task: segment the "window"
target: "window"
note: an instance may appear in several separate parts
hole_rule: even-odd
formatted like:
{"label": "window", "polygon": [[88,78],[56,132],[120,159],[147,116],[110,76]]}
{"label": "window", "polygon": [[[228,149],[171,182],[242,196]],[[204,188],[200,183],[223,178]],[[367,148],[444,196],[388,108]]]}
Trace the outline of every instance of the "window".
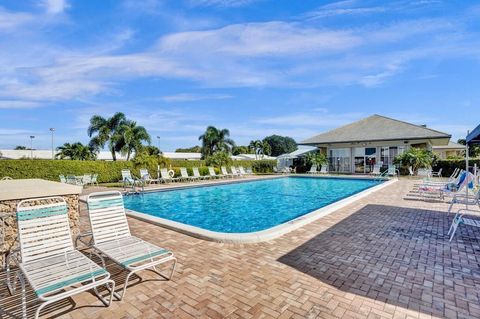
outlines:
{"label": "window", "polygon": [[329,160],[330,168],[329,166],[330,171],[337,172],[350,172],[351,168],[350,169],[351,161],[351,153],[349,148],[340,148],[336,149],[330,149],[329,152]]}

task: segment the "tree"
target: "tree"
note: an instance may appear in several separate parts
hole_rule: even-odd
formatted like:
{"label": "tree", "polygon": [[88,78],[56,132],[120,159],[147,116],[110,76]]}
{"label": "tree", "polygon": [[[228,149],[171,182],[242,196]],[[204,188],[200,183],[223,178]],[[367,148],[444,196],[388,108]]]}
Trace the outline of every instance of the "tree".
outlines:
{"label": "tree", "polygon": [[[469,146],[469,157],[474,158],[479,157],[480,155],[480,146],[478,145],[473,145]],[[462,145],[466,145],[466,140],[464,139],[458,139],[457,143]]]}
{"label": "tree", "polygon": [[249,147],[254,153],[257,160],[264,157],[264,155],[270,155],[271,153],[271,148],[269,144],[267,142],[259,140],[252,140],[249,145]]}
{"label": "tree", "polygon": [[251,154],[253,153],[252,149],[248,146],[234,146],[232,149],[232,153],[233,155],[246,154]]}
{"label": "tree", "polygon": [[119,149],[122,154],[127,156],[126,160],[129,161],[132,152],[138,152],[143,147],[142,142],[146,141],[149,145],[151,141],[150,136],[147,131],[143,126],[137,126],[137,123],[134,121],[130,121],[126,120],[120,124],[116,141],[116,149]]}
{"label": "tree", "polygon": [[201,153],[201,147],[197,145],[189,148],[177,148],[175,151],[175,152],[180,153]]}
{"label": "tree", "polygon": [[231,165],[233,161],[228,153],[224,151],[218,151],[210,155],[206,158],[206,165],[209,166],[214,166],[218,167],[222,166]]}
{"label": "tree", "polygon": [[231,149],[235,144],[233,140],[229,138],[230,134],[229,129],[218,129],[212,126],[208,126],[204,134],[199,136],[199,140],[202,141],[202,149],[201,147],[202,158],[205,159],[209,156],[216,152],[220,151],[230,153]]}
{"label": "tree", "polygon": [[[108,147],[112,155],[112,159],[116,162],[116,152],[120,151],[120,147],[119,143],[122,137],[119,131],[121,126],[126,123],[126,118],[124,114],[120,112],[116,112],[113,116],[109,118],[105,118],[101,116],[97,115],[92,116],[90,120],[90,125],[87,132],[89,137],[93,137],[90,142],[91,148],[98,152],[102,148],[108,143]],[[92,135],[97,134],[94,136]]]}
{"label": "tree", "polygon": [[162,153],[158,147],[150,145],[146,145],[148,146],[142,146],[142,149],[139,151],[143,153],[143,152],[149,155],[151,155],[158,156],[162,154]]}
{"label": "tree", "polygon": [[432,152],[425,149],[417,148],[410,148],[405,152],[395,157],[394,162],[395,164],[399,164],[405,167],[411,167],[415,173],[419,168],[431,168],[434,164],[437,159],[438,159],[436,155]]}
{"label": "tree", "polygon": [[87,145],[83,145],[81,142],[71,143],[66,143],[61,146],[57,147],[57,151],[60,151],[54,156],[57,158],[63,159],[67,158],[71,160],[95,160],[96,156],[92,149]]}
{"label": "tree", "polygon": [[23,146],[17,146],[13,149],[16,150],[27,150],[27,147]]}
{"label": "tree", "polygon": [[297,145],[295,141],[295,140],[290,137],[285,136],[285,137],[277,135],[272,135],[267,137],[266,137],[262,140],[268,144],[269,144],[271,151],[271,155],[275,157],[286,153],[290,153],[296,150],[297,150]]}

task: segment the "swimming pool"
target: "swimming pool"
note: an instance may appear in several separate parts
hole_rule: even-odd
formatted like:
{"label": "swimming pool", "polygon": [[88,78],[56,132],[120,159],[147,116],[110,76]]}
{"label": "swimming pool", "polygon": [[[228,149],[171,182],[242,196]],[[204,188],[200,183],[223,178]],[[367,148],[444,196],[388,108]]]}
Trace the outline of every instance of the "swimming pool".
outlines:
{"label": "swimming pool", "polygon": [[215,232],[228,233],[248,233],[262,231],[290,221],[311,212],[380,184],[380,182],[369,179],[301,177],[284,177],[278,178],[210,186],[195,187],[175,190],[153,192],[124,196],[125,208],[149,215]]}

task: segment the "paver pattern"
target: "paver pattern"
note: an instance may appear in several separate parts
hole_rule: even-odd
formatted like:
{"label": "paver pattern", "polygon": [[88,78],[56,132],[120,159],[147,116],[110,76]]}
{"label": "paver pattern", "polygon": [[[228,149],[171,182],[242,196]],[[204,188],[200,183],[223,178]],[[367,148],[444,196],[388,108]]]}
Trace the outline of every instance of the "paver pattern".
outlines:
{"label": "paver pattern", "polygon": [[[402,180],[310,224],[272,241],[254,244],[224,244],[205,241],[137,220],[129,218],[132,231],[135,235],[174,251],[179,261],[177,272],[172,281],[156,280],[150,272],[144,272],[129,288],[123,302],[116,301],[110,308],[105,308],[93,294],[85,293],[52,307],[45,313],[45,317],[76,318],[348,318],[480,318],[479,230],[463,226],[450,244],[447,235],[452,216],[446,213],[449,204],[439,201],[420,201],[411,191],[416,181]],[[19,297],[0,297],[0,305],[4,309],[18,314]],[[109,264],[108,268],[120,289],[124,276],[115,265]],[[82,227],[88,229],[86,217]],[[0,295],[6,295],[3,285]]]}

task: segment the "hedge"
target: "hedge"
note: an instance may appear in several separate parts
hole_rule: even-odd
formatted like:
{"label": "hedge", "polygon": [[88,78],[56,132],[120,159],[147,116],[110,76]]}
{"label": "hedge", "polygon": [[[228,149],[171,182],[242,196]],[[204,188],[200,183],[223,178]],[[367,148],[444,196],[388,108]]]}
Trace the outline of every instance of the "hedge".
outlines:
{"label": "hedge", "polygon": [[[98,174],[98,180],[100,183],[115,182],[121,180],[121,169],[130,169],[133,175],[138,177],[140,167],[136,167],[132,161],[86,161],[64,160],[37,160],[23,159],[21,160],[0,160],[0,177],[8,176],[14,179],[37,178],[56,181],[59,181],[59,175],[71,175]],[[273,172],[273,168],[277,163],[273,160],[261,160],[257,161],[242,160],[233,162],[235,166],[251,167],[254,173],[269,173]],[[205,161],[171,160],[171,166],[178,177],[180,167],[186,167],[190,175],[192,173],[191,167],[199,167],[200,174],[204,175],[208,174],[208,169],[205,165]],[[146,167],[152,174],[156,173],[157,167]]]}
{"label": "hedge", "polygon": [[[465,169],[465,164],[466,164],[464,159],[460,159],[456,160],[439,160],[433,168],[434,171],[438,171],[441,167],[442,169],[442,176],[450,176],[453,172],[455,168],[461,168]],[[478,159],[470,159],[469,162],[469,166],[472,167],[476,164],[479,169],[480,167],[480,159],[476,158]]]}

